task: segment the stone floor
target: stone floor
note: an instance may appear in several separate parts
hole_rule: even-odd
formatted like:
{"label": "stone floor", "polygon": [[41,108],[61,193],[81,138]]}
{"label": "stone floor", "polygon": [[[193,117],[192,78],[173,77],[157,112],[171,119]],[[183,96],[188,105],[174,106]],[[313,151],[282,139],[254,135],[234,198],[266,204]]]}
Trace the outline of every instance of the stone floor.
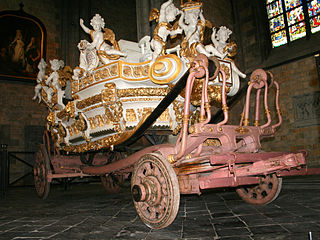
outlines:
{"label": "stone floor", "polygon": [[48,199],[44,201],[37,198],[35,191],[32,187],[10,187],[5,199],[0,200],[0,240],[45,239],[55,240],[92,239],[192,239],[233,239],[237,240],[252,239],[262,240],[273,239],[295,239],[299,240],[308,239],[320,239],[320,176],[316,177],[302,177],[291,179],[285,179],[282,191],[277,200],[267,206],[251,206],[242,201],[233,190],[227,189],[213,190],[204,193],[200,196],[192,195],[181,195],[180,209],[177,217],[173,224],[163,230],[151,230],[142,223],[135,211],[131,198],[128,185],[115,195],[107,195],[99,182],[76,184],[72,184],[67,192],[60,186],[53,186]]}

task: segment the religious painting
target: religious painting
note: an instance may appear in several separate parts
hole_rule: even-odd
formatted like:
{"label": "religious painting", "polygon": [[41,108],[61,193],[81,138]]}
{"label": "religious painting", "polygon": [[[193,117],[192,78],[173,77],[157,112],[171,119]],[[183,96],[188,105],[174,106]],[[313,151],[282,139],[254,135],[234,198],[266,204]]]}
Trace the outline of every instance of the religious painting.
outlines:
{"label": "religious painting", "polygon": [[26,13],[22,10],[18,11],[6,11],[0,12],[0,30],[1,34],[0,43],[0,79],[25,80],[35,80],[38,69],[37,67],[41,58],[45,58],[45,41],[46,35],[44,25],[36,18]]}

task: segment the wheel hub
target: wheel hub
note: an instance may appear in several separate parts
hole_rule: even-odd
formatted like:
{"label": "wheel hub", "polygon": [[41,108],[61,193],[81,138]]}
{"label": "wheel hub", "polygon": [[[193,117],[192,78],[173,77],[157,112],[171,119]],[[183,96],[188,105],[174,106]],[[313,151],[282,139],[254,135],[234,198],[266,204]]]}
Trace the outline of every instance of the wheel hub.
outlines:
{"label": "wheel hub", "polygon": [[149,206],[154,206],[160,203],[161,197],[161,185],[157,177],[148,175],[150,176],[143,179],[141,184],[137,184],[132,187],[132,193],[133,199],[137,202],[147,202]]}

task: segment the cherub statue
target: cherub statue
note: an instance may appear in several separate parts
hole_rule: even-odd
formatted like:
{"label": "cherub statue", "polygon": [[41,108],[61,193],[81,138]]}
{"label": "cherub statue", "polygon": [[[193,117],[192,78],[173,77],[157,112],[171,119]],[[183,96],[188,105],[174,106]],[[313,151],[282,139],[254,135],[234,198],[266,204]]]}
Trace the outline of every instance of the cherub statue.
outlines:
{"label": "cherub statue", "polygon": [[39,63],[38,66],[39,71],[37,75],[37,85],[35,87],[35,94],[33,98],[31,99],[36,100],[38,97],[39,99],[39,103],[40,103],[42,99],[41,98],[41,93],[42,83],[45,78],[45,72],[47,64],[46,63],[43,58],[42,58]]}
{"label": "cherub statue", "polygon": [[[203,15],[202,9],[201,8],[201,4],[197,2],[193,3],[189,2],[182,6],[183,7],[181,16],[179,20],[179,25],[183,30],[185,34],[185,37],[181,44],[181,49],[182,49],[180,53],[182,56],[190,59],[200,53],[205,55],[208,57],[212,56],[213,54],[207,51],[203,44],[204,33],[206,25],[206,21]],[[216,50],[215,55],[222,56]]]}
{"label": "cherub statue", "polygon": [[226,54],[231,53],[237,49],[233,49],[233,47],[227,42],[229,38],[232,33],[232,31],[226,27],[225,26],[221,26],[218,31],[217,33],[215,27],[212,28],[213,33],[212,31],[211,39],[214,46],[220,53],[226,56]]}
{"label": "cherub statue", "polygon": [[[229,43],[228,44],[228,40],[232,32],[231,30],[224,26],[221,26],[216,34],[216,28],[212,27],[213,32],[211,36],[211,39],[214,45],[214,48],[225,57],[221,57],[224,58],[227,56],[231,57],[235,56],[235,55],[237,51],[235,42]],[[240,76],[240,77],[245,79],[246,75],[240,71],[231,59],[227,59],[231,61],[232,71],[236,74]],[[210,48],[209,50],[207,46],[207,50],[210,51]]]}
{"label": "cherub statue", "polygon": [[99,60],[97,54],[93,45],[91,44],[86,40],[81,40],[77,46],[80,52],[79,61],[79,67],[83,69],[84,71],[84,76],[86,76],[89,71],[89,74],[98,66],[99,62]]}
{"label": "cherub statue", "polygon": [[[183,30],[185,34],[185,38],[181,44],[183,51],[188,49],[192,51],[193,49],[193,54],[191,54],[196,56],[197,52],[207,55],[202,44],[201,43],[203,39],[203,34],[205,26],[205,20],[202,13],[199,8],[191,10],[183,11],[179,20],[179,25]],[[183,53],[182,56],[186,56]]]}
{"label": "cherub statue", "polygon": [[169,0],[161,5],[160,12],[156,9],[151,10],[149,19],[150,21],[155,20],[159,23],[158,24],[155,29],[153,38],[151,41],[151,47],[154,51],[152,55],[152,63],[156,60],[158,56],[165,54],[165,48],[168,35],[175,36],[182,33],[182,29],[178,28],[178,25],[173,26],[169,23],[175,20],[177,16],[180,12],[178,8],[174,7],[173,0]]}
{"label": "cherub statue", "polygon": [[[120,51],[117,43],[114,38],[114,34],[112,30],[105,28],[104,30],[105,24],[104,20],[99,14],[95,14],[95,16],[91,19],[90,24],[93,28],[93,30],[91,30],[87,27],[84,24],[84,20],[80,18],[80,25],[85,32],[89,34],[90,34],[92,40],[91,45],[97,50],[97,54],[102,62],[106,64],[110,62],[110,59],[114,59],[114,57],[120,58],[118,57],[122,56],[126,58],[127,54]],[[111,46],[105,42],[105,40],[109,40],[115,47]],[[111,56],[114,55],[116,56]]]}
{"label": "cherub statue", "polygon": [[55,92],[54,90],[56,90],[57,98],[57,103],[62,109],[64,106],[62,99],[64,92],[61,87],[59,81],[59,75],[57,71],[64,66],[64,64],[63,60],[53,59],[55,60],[50,60],[51,68],[53,71],[47,79],[46,81],[46,85],[50,87],[48,90],[47,94],[48,96],[47,97],[48,103],[51,103],[52,102],[52,98]]}

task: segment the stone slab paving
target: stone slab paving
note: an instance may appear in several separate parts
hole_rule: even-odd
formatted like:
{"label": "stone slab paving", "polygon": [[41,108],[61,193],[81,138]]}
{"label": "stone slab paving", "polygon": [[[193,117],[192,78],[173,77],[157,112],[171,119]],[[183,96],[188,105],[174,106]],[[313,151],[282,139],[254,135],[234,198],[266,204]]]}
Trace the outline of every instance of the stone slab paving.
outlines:
{"label": "stone slab paving", "polygon": [[38,199],[32,187],[15,187],[9,188],[6,198],[0,200],[0,240],[43,240],[47,239],[54,240],[71,240],[75,239],[88,240],[125,239],[146,239],[150,240],[163,239],[204,239],[243,240],[251,239],[260,240],[320,239],[320,176],[318,177],[302,177],[284,180],[283,188],[277,200],[267,206],[252,206],[242,201],[232,189],[223,189],[207,191],[200,196],[194,195],[182,195],[178,215],[175,221],[169,227],[159,230],[151,230],[143,224],[137,215],[131,199],[129,183],[117,194],[111,195],[106,194],[100,183],[94,182],[82,184],[73,184],[68,191],[64,191],[62,186],[53,185],[48,200],[42,200]]}

